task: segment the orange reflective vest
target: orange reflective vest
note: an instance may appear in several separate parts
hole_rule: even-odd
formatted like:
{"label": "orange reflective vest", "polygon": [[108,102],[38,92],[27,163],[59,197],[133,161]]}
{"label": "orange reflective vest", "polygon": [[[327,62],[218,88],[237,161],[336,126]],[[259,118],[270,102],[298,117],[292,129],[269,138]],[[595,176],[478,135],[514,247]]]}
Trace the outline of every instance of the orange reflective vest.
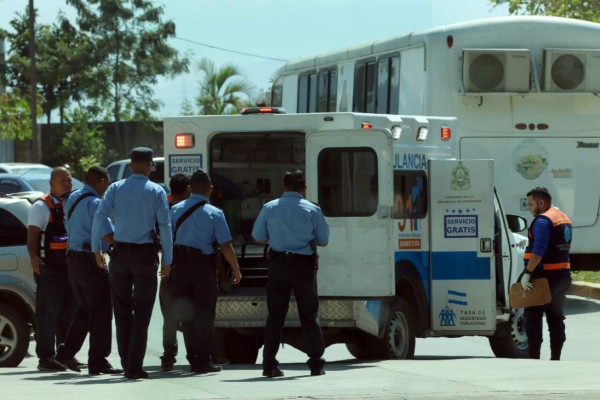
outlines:
{"label": "orange reflective vest", "polygon": [[50,193],[41,197],[38,201],[43,201],[50,211],[48,223],[44,232],[44,240],[41,244],[41,249],[43,249],[43,255],[41,255],[44,260],[45,266],[53,266],[66,265],[67,235],[65,227],[65,218],[62,204],[54,202]]}
{"label": "orange reflective vest", "polygon": [[552,207],[538,216],[533,221],[528,232],[529,242],[524,254],[526,262],[530,259],[536,243],[536,239],[533,233],[535,227],[541,220],[545,219],[549,221],[548,226],[551,226],[546,250],[542,257],[539,267],[543,268],[543,270],[549,270],[570,269],[570,264],[569,253],[572,235],[572,224],[570,218],[561,211]]}

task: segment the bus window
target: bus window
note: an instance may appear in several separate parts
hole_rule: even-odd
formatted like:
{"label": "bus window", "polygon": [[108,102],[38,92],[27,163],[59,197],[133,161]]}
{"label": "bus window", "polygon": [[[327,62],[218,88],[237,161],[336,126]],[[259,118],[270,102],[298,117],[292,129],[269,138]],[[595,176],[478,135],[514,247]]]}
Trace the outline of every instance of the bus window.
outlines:
{"label": "bus window", "polygon": [[356,112],[361,112],[374,113],[376,101],[375,93],[376,75],[376,65],[374,61],[364,61],[366,62],[357,63],[355,68],[354,89],[354,98],[353,111]]}
{"label": "bus window", "polygon": [[317,79],[315,72],[311,72],[300,76],[298,82],[298,101],[297,112],[300,113],[316,112],[317,98]]}
{"label": "bus window", "polygon": [[318,157],[318,172],[319,188],[318,201],[325,215],[332,217],[343,216],[347,217],[370,216],[376,213],[378,201],[378,191],[377,156],[372,148],[329,148],[322,150]]}
{"label": "bus window", "polygon": [[399,72],[400,60],[398,56],[381,58],[380,58],[378,63],[377,86],[377,113],[386,114],[397,114],[399,110]]}
{"label": "bus window", "polygon": [[318,75],[318,93],[317,112],[328,112],[336,110],[337,90],[337,72],[334,70],[321,70]]}
{"label": "bus window", "polygon": [[271,97],[271,103],[270,103],[272,107],[282,107],[283,91],[283,85],[281,84],[275,84],[272,86]]}
{"label": "bus window", "polygon": [[394,171],[394,193],[392,219],[421,219],[426,217],[427,213],[427,179],[424,171],[414,170],[409,171],[405,170]]}

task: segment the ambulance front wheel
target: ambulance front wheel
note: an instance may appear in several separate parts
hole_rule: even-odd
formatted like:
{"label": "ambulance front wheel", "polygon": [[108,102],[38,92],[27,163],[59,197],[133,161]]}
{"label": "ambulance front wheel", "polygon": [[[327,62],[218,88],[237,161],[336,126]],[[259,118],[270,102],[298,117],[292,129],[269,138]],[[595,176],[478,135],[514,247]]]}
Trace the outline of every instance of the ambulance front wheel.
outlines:
{"label": "ambulance front wheel", "polygon": [[489,337],[490,346],[496,357],[503,358],[528,358],[528,342],[525,330],[523,314],[525,309],[521,308],[513,311],[510,318],[509,322],[499,325],[494,336]]}
{"label": "ambulance front wheel", "polygon": [[414,357],[415,347],[415,333],[412,312],[409,303],[403,298],[398,298],[391,305],[384,335],[381,339],[364,333],[359,334],[356,341],[346,344],[349,351],[353,356],[359,359],[409,359]]}

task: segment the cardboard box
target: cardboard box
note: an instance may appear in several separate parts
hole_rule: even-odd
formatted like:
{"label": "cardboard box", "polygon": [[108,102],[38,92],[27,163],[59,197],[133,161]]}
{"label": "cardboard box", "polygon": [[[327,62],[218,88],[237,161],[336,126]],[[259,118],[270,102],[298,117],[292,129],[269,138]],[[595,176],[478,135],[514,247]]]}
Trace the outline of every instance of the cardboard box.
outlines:
{"label": "cardboard box", "polygon": [[548,281],[546,278],[541,278],[532,280],[533,288],[527,291],[522,286],[520,282],[513,284],[510,289],[509,294],[510,304],[513,309],[543,305],[549,303],[551,300],[551,294]]}

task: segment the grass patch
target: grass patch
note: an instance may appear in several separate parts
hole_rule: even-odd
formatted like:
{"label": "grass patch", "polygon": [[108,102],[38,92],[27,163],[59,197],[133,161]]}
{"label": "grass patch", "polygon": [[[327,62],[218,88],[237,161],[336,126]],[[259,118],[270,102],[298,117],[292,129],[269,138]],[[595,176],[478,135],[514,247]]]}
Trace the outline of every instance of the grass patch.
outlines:
{"label": "grass patch", "polygon": [[580,271],[578,272],[573,272],[572,271],[571,276],[574,281],[579,281],[595,283],[600,283],[600,271]]}

